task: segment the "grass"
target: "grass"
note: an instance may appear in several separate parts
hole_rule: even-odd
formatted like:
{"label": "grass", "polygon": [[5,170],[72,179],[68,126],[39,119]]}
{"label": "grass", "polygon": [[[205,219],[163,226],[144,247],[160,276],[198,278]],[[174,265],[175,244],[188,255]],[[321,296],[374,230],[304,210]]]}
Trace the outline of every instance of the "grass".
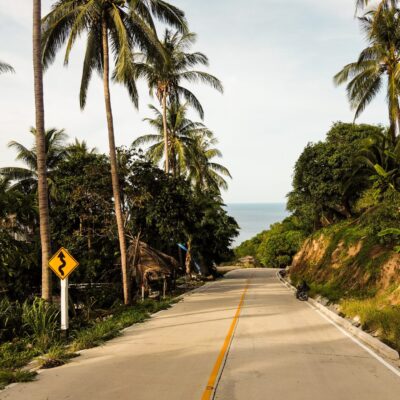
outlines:
{"label": "grass", "polygon": [[136,323],[143,322],[149,318],[151,314],[170,307],[173,302],[170,298],[159,302],[151,300],[146,300],[131,307],[127,308],[121,308],[118,310],[111,316],[104,320],[96,321],[91,327],[78,331],[74,333],[75,338],[71,345],[71,351],[77,351],[98,346],[109,340],[118,336],[121,330]]}
{"label": "grass", "polygon": [[63,365],[70,359],[79,356],[67,349],[63,344],[57,344],[52,346],[46,354],[38,357],[37,359],[41,368],[46,369],[52,368]]}
{"label": "grass", "polygon": [[27,371],[21,370],[16,370],[14,371],[10,370],[6,370],[0,369],[0,390],[6,388],[4,387],[12,383],[21,382],[28,382],[34,380],[37,374],[36,372]]}
{"label": "grass", "polygon": [[362,300],[352,299],[343,300],[340,304],[342,313],[346,316],[354,318],[354,317],[359,316],[363,329],[369,332],[375,333],[386,343],[400,352],[400,306],[392,306],[383,298],[374,297],[376,298]]}

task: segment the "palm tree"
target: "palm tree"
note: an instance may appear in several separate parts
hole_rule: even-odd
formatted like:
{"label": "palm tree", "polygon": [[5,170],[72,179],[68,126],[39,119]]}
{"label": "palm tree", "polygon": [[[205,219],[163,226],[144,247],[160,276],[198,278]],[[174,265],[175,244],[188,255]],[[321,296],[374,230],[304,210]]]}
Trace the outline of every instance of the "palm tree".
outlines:
{"label": "palm tree", "polygon": [[[188,119],[186,115],[188,107],[187,104],[181,104],[174,102],[168,106],[166,114],[168,142],[169,146],[168,153],[168,162],[174,176],[180,175],[181,173],[185,173],[188,162],[189,150],[190,146],[194,144],[194,140],[195,136],[201,133],[212,135],[212,134],[205,125],[199,122],[194,122]],[[147,154],[154,163],[159,163],[166,155],[165,148],[163,116],[162,112],[152,105],[148,105],[154,114],[154,118],[145,118],[144,121],[147,121],[151,127],[155,129],[156,133],[144,135],[136,139],[132,145],[138,147],[143,145],[152,144],[147,151]]]}
{"label": "palm tree", "polygon": [[[93,70],[102,73],[109,145],[112,185],[119,239],[124,298],[125,305],[130,303],[130,286],[128,278],[126,251],[126,241],[124,229],[124,219],[121,208],[121,199],[118,175],[113,117],[110,93],[110,58],[114,57],[115,68],[112,75],[112,79],[126,86],[133,104],[138,105],[138,95],[135,82],[135,75],[133,55],[133,49],[135,45],[156,57],[162,57],[163,53],[156,36],[153,16],[183,31],[187,29],[183,11],[161,0],[138,0],[134,1],[122,0],[59,0],[54,5],[51,12],[44,18],[43,59],[44,66],[48,66],[54,59],[58,50],[67,42],[64,64],[68,64],[70,52],[78,37],[83,33],[87,33],[86,51],[83,68],[80,92],[80,104],[83,109],[85,105],[88,87]],[[110,47],[113,52],[110,56]]]}
{"label": "palm tree", "polygon": [[365,179],[366,175],[370,181],[374,182],[375,187],[379,187],[383,194],[389,187],[400,192],[400,140],[399,136],[394,143],[390,140],[385,132],[374,133],[374,134],[360,142],[360,151],[356,156],[354,162],[353,174],[350,178],[349,183],[359,184],[358,177]]}
{"label": "palm tree", "polygon": [[[11,141],[7,147],[17,150],[17,155],[16,160],[24,163],[28,167],[6,167],[0,169],[0,175],[8,179],[13,182],[12,188],[26,194],[38,192],[37,152],[36,145],[29,149],[16,141]],[[66,155],[65,140],[67,136],[64,130],[58,130],[54,128],[45,132],[45,151],[46,167],[47,185],[49,189],[49,193],[50,197],[55,198],[57,194],[57,189],[53,179],[53,173],[59,162],[63,160]],[[30,133],[36,137],[36,132],[35,128],[31,128]]]}
{"label": "palm tree", "polygon": [[66,152],[68,156],[69,157],[74,156],[74,155],[83,157],[89,155],[96,154],[97,152],[97,148],[90,148],[85,140],[80,141],[76,138],[75,137],[75,141],[66,148]]}
{"label": "palm tree", "polygon": [[4,62],[0,61],[0,74],[9,72],[13,73],[15,72],[13,67],[10,65]]}
{"label": "palm tree", "polygon": [[[223,92],[223,87],[220,81],[214,76],[205,72],[191,69],[197,65],[208,65],[208,58],[203,54],[198,52],[192,53],[185,52],[196,41],[196,35],[192,33],[179,33],[166,30],[162,44],[164,49],[165,58],[153,57],[151,54],[146,56],[143,61],[135,64],[135,69],[136,77],[141,77],[145,78],[148,84],[151,96],[155,93],[162,107],[162,113],[163,121],[165,154],[168,154],[169,147],[167,129],[167,110],[168,102],[178,102],[181,97],[199,112],[200,117],[204,119],[204,111],[201,104],[195,95],[189,90],[181,85],[182,81],[206,83],[221,92]],[[169,173],[169,157],[165,158],[165,171]]]}
{"label": "palm tree", "polygon": [[389,111],[390,133],[393,142],[395,142],[396,132],[396,125],[400,125],[400,120],[399,103],[398,98],[399,94],[400,52],[400,24],[399,13],[394,8],[377,14],[375,10],[360,19],[363,28],[367,35],[369,46],[361,52],[357,61],[346,65],[334,78],[335,84],[340,85],[348,81],[347,92],[351,107],[355,112],[355,120],[363,112],[366,107],[376,96],[382,87],[384,76],[387,80],[387,99]]}
{"label": "palm tree", "polygon": [[50,242],[50,231],[49,216],[48,193],[46,169],[45,140],[44,100],[43,97],[43,73],[41,44],[42,36],[41,13],[41,0],[33,0],[33,61],[34,79],[36,136],[37,168],[38,182],[38,202],[39,208],[40,230],[42,261],[42,298],[50,302],[52,296],[51,289],[51,276],[48,264],[51,249]]}
{"label": "palm tree", "polygon": [[[380,0],[379,4],[377,8],[379,10],[383,9],[384,7],[389,8],[389,7],[396,8],[398,0]],[[371,0],[356,0],[356,10],[363,9],[368,6],[371,2]]]}
{"label": "palm tree", "polygon": [[[227,183],[223,177],[231,177],[229,171],[221,165],[213,161],[213,157],[221,157],[222,155],[220,151],[214,147],[218,142],[211,131],[202,123],[192,121],[186,117],[188,105],[184,105],[174,102],[167,109],[167,130],[169,147],[168,154],[169,161],[174,176],[180,175],[189,178],[195,187],[201,190],[212,188],[218,190],[220,188],[227,189]],[[160,162],[163,157],[166,158],[164,143],[164,133],[162,112],[153,106],[149,106],[154,113],[156,117],[144,119],[156,130],[157,133],[144,135],[140,137],[133,142],[132,146],[137,147],[143,145],[151,144],[146,153],[152,161],[156,163]]]}
{"label": "palm tree", "polygon": [[191,149],[191,155],[189,156],[188,175],[189,180],[191,180],[195,188],[201,191],[208,190],[212,190],[219,193],[221,189],[227,190],[228,188],[226,177],[231,178],[231,175],[228,169],[222,165],[214,161],[214,158],[218,158],[222,157],[222,153],[217,148],[212,147],[219,143],[217,139],[204,134],[196,135],[194,146]]}

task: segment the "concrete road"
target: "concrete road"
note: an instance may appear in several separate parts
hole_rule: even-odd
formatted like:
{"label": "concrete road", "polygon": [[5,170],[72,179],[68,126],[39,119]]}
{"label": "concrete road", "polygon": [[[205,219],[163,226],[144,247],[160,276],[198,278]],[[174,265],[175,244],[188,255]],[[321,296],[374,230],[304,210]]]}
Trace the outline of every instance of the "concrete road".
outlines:
{"label": "concrete road", "polygon": [[[273,270],[248,270],[231,271],[222,281],[209,284],[189,296],[169,310],[163,311],[146,323],[129,328],[124,335],[99,348],[86,351],[81,356],[65,366],[41,372],[36,382],[16,385],[0,393],[0,399],[21,400],[61,400],[65,399],[134,400],[205,400],[213,398],[220,400],[292,400],[397,400],[400,395],[400,378],[332,325],[306,304],[296,300],[291,292],[278,281]],[[241,315],[237,309],[242,298]],[[206,388],[211,383],[217,389]]]}

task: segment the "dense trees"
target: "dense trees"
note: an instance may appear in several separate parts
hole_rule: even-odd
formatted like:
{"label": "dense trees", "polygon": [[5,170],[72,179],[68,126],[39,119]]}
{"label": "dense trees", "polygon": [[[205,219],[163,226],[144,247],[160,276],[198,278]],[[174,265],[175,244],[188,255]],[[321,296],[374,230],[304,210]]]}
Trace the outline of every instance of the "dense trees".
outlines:
{"label": "dense trees", "polygon": [[[119,165],[121,194],[127,237],[132,241],[138,237],[152,246],[178,258],[178,243],[185,243],[191,238],[193,255],[201,264],[205,274],[211,264],[230,256],[229,246],[239,230],[236,222],[226,214],[218,194],[210,192],[197,193],[188,180],[167,174],[133,149],[119,148],[117,152]],[[55,249],[62,245],[79,256],[80,267],[72,277],[72,282],[119,282],[121,275],[116,265],[117,228],[114,217],[109,158],[88,149],[83,143],[75,143],[63,147],[65,156],[52,170],[50,175],[53,183],[57,188],[57,196],[51,200],[50,214],[52,226],[52,241]],[[26,293],[24,287],[39,288],[38,274],[28,275],[39,260],[37,254],[38,232],[35,225],[37,214],[35,207],[35,195],[27,195],[21,192],[25,187],[16,185],[12,189],[8,179],[2,178],[0,186],[0,240],[7,250],[0,256],[0,285],[4,290],[11,287],[13,280],[17,275],[21,288],[12,292],[19,297]],[[26,235],[19,239],[14,235],[18,233]]]}
{"label": "dense trees", "polygon": [[[0,287],[8,290],[11,277],[19,273],[22,284],[28,280],[24,272],[42,264],[42,298],[51,301],[52,293],[48,261],[51,250],[61,245],[66,246],[79,257],[81,267],[74,277],[81,281],[114,281],[122,278],[125,305],[130,302],[130,277],[126,261],[126,240],[140,237],[159,249],[176,256],[178,243],[191,243],[197,257],[202,259],[204,270],[215,261],[228,254],[231,241],[237,233],[237,223],[224,212],[219,189],[227,187],[224,177],[230,177],[228,170],[213,159],[222,155],[215,147],[217,140],[204,124],[190,121],[186,115],[187,106],[193,106],[204,118],[204,110],[196,96],[183,83],[206,83],[222,92],[222,83],[211,74],[194,69],[198,65],[209,65],[205,54],[187,52],[195,40],[195,34],[189,32],[184,11],[162,0],[127,1],[123,0],[57,0],[48,15],[41,19],[41,0],[34,0],[33,5],[33,52],[36,122],[31,131],[35,138],[35,146],[29,147],[13,141],[9,148],[16,150],[20,165],[0,169],[0,239],[2,247],[6,247],[0,258]],[[88,86],[95,71],[102,76],[110,156],[99,154],[80,141],[67,145],[64,130],[45,130],[43,92],[43,69],[48,69],[65,44],[65,66],[77,39],[86,36],[86,45],[79,96],[81,109],[86,106]],[[166,148],[165,156],[172,169],[167,168],[167,175],[155,165],[160,159],[154,153],[150,160],[132,149],[116,148],[110,89],[110,81],[125,85],[133,105],[138,106],[139,94],[135,85],[138,78],[145,78],[151,91],[156,91],[162,106],[152,123]],[[37,294],[39,273],[30,275],[32,282],[30,294]],[[9,64],[0,61],[0,73],[15,72]],[[166,31],[164,38],[159,40],[157,30],[158,22]],[[24,296],[26,292],[16,290],[11,296]],[[119,263],[121,267],[121,275],[115,269]],[[169,114],[168,127],[164,117]],[[119,243],[119,253],[114,247]]]}
{"label": "dense trees", "polygon": [[363,151],[369,138],[375,135],[383,134],[383,128],[366,125],[359,125],[336,123],[328,133],[325,141],[307,145],[296,163],[293,178],[293,190],[288,196],[288,209],[298,216],[308,225],[307,229],[312,230],[353,215],[355,204],[363,191],[369,187],[368,173],[357,168],[360,173],[355,176],[356,161]]}
{"label": "dense trees", "polygon": [[292,216],[279,223],[273,224],[270,229],[260,233],[256,237],[244,242],[235,249],[235,254],[238,258],[250,255],[254,257],[261,262],[264,266],[276,268],[283,268],[291,264],[293,256],[296,254],[305,238],[306,234],[304,227],[299,218]]}
{"label": "dense trees", "polygon": [[125,233],[124,228],[125,222],[122,214],[115,141],[114,125],[109,84],[110,80],[110,66],[114,60],[113,80],[125,85],[134,104],[138,104],[138,96],[135,80],[135,71],[133,55],[135,46],[140,47],[157,59],[164,57],[164,52],[157,40],[153,18],[154,16],[182,30],[187,30],[183,12],[163,1],[153,0],[143,0],[134,2],[117,0],[110,0],[106,2],[99,0],[82,0],[74,2],[67,0],[60,0],[53,6],[53,10],[44,18],[43,61],[46,67],[53,61],[58,50],[67,42],[65,57],[65,63],[68,64],[70,52],[78,37],[83,33],[87,33],[87,40],[80,92],[80,102],[82,109],[85,106],[88,86],[93,70],[101,73],[103,77],[104,95],[108,133],[110,161],[113,193],[121,257],[121,262],[124,296],[125,304],[130,304],[130,291],[128,277]]}

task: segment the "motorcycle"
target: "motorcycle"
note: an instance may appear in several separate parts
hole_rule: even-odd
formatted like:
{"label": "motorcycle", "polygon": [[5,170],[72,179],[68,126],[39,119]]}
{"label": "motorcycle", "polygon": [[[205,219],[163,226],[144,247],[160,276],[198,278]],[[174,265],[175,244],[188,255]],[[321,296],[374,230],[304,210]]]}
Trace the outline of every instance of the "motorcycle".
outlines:
{"label": "motorcycle", "polygon": [[296,293],[296,298],[301,301],[307,301],[308,299],[308,292],[304,290],[300,290],[298,289]]}

